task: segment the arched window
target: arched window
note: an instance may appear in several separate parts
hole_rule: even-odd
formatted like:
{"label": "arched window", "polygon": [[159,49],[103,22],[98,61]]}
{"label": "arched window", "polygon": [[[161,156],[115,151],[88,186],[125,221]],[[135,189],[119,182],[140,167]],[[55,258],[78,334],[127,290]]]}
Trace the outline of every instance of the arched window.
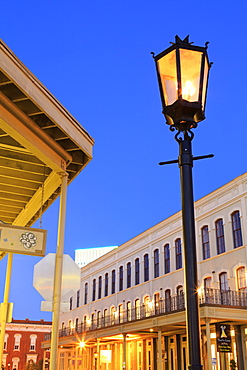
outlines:
{"label": "arched window", "polygon": [[159,293],[155,293],[154,296],[154,306],[155,314],[159,314],[160,312],[160,295]]}
{"label": "arched window", "polygon": [[171,291],[170,289],[166,289],[165,292],[165,311],[167,312],[171,311]]}
{"label": "arched window", "polygon": [[237,271],[237,277],[238,289],[241,290],[246,290],[246,278],[245,267],[241,266],[243,267],[238,268]]}
{"label": "arched window", "polygon": [[164,269],[165,274],[170,273],[170,249],[169,244],[166,244],[164,247]]}
{"label": "arched window", "polygon": [[100,318],[101,311],[97,311],[97,328],[101,327],[101,316]]}
{"label": "arched window", "polygon": [[119,291],[122,291],[123,289],[123,266],[120,266],[119,269]]}
{"label": "arched window", "polygon": [[37,335],[33,334],[31,335],[30,336],[30,351],[35,351],[36,349],[36,343]]}
{"label": "arched window", "polygon": [[127,265],[127,288],[130,288],[131,286],[131,262],[128,262]]}
{"label": "arched window", "polygon": [[234,247],[235,248],[239,247],[243,245],[242,238],[241,224],[239,211],[236,211],[231,214],[232,226],[233,237]]}
{"label": "arched window", "polygon": [[4,340],[4,350],[7,350],[7,343],[9,335],[10,334],[5,333]]}
{"label": "arched window", "polygon": [[140,319],[140,299],[136,299],[135,302],[135,319]]}
{"label": "arched window", "polygon": [[75,328],[76,332],[78,332],[79,326],[79,318],[76,318],[75,323]]}
{"label": "arched window", "polygon": [[212,278],[211,277],[207,277],[205,278],[204,279],[204,288],[211,288],[212,284]]}
{"label": "arched window", "polygon": [[107,325],[109,321],[107,320],[109,319],[108,316],[108,309],[106,309],[108,308],[104,309],[103,314],[103,318],[104,326],[108,326]]}
{"label": "arched window", "polygon": [[83,331],[86,331],[88,320],[87,319],[87,315],[84,315],[83,320],[83,327],[84,327]]}
{"label": "arched window", "polygon": [[18,367],[20,359],[17,357],[13,357],[12,360],[12,369],[14,370],[18,370]]}
{"label": "arched window", "polygon": [[201,230],[202,240],[202,246],[203,258],[204,260],[210,258],[210,251],[209,236],[209,232],[207,224],[206,226],[203,226]]}
{"label": "arched window", "polygon": [[105,297],[108,296],[108,279],[109,281],[108,277],[108,273],[105,273]]}
{"label": "arched window", "polygon": [[87,304],[88,302],[88,283],[85,283],[84,299],[84,304]]}
{"label": "arched window", "polygon": [[123,321],[123,304],[119,304],[118,307],[118,319],[119,323],[122,323]]}
{"label": "arched window", "polygon": [[136,258],[135,261],[135,285],[138,285],[140,282],[140,265],[139,258]]}
{"label": "arched window", "polygon": [[104,309],[103,314],[104,326],[108,326],[107,325],[109,321],[107,320],[109,319],[108,316],[108,309],[106,309],[108,308]]}
{"label": "arched window", "polygon": [[73,307],[73,297],[70,297],[70,303],[69,301],[70,309],[71,311]]}
{"label": "arched window", "polygon": [[228,284],[227,273],[225,272],[221,272],[219,276],[220,288],[221,291],[227,291],[228,289]]}
{"label": "arched window", "polygon": [[176,268],[177,270],[181,268],[182,268],[182,254],[181,239],[179,238],[175,240],[175,245],[176,261]]}
{"label": "arched window", "polygon": [[224,230],[223,219],[219,219],[215,222],[216,232],[216,236],[217,250],[217,254],[220,254],[225,252],[225,247]]}
{"label": "arched window", "polygon": [[98,285],[99,283],[98,288],[98,299],[101,299],[102,291],[102,276],[99,276],[98,281]]}
{"label": "arched window", "polygon": [[93,279],[93,286],[92,297],[92,301],[95,301],[96,297],[96,279]]}
{"label": "arched window", "polygon": [[177,309],[183,309],[184,307],[184,296],[183,287],[184,286],[181,285],[177,286],[176,290],[177,294]]}
{"label": "arched window", "polygon": [[112,271],[112,286],[111,293],[114,294],[116,289],[116,273],[115,269],[113,270]]}
{"label": "arched window", "polygon": [[159,249],[155,249],[154,252],[154,278],[160,277],[159,276]]}
{"label": "arched window", "polygon": [[149,279],[149,258],[148,254],[145,254],[144,257],[144,282],[148,281]]}
{"label": "arched window", "polygon": [[111,324],[114,325],[115,323],[115,317],[116,311],[115,313],[115,308],[113,305],[111,308]]}
{"label": "arched window", "polygon": [[80,305],[80,290],[77,290],[76,305],[77,309]]}
{"label": "arched window", "polygon": [[131,303],[129,300],[126,304],[127,316],[127,321],[131,321]]}

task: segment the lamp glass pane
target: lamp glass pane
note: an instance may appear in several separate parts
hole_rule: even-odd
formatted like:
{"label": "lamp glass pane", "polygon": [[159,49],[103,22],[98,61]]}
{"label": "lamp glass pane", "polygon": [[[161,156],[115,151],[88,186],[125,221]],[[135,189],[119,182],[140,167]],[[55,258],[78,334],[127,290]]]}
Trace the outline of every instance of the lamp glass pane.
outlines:
{"label": "lamp glass pane", "polygon": [[162,85],[163,94],[165,102],[166,105],[170,105],[175,102],[178,98],[177,84],[176,61],[176,54],[175,50],[174,50],[164,56],[157,61],[160,76]]}
{"label": "lamp glass pane", "polygon": [[202,100],[202,105],[204,111],[205,108],[205,104],[207,88],[208,74],[209,70],[209,66],[207,58],[206,57],[204,69],[203,83]]}
{"label": "lamp glass pane", "polygon": [[190,102],[194,102],[199,100],[199,94],[200,76],[202,56],[202,52],[184,49],[179,50],[180,54],[181,76],[182,98]]}

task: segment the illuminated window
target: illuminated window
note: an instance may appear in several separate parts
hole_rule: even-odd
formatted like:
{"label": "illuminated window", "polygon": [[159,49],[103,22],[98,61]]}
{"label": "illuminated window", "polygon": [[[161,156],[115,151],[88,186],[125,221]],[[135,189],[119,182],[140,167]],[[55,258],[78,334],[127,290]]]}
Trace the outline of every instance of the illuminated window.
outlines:
{"label": "illuminated window", "polygon": [[119,291],[122,291],[123,289],[123,266],[120,266],[119,269]]}
{"label": "illuminated window", "polygon": [[18,367],[20,359],[17,357],[13,357],[12,360],[12,369],[14,370],[18,370]]}
{"label": "illuminated window", "polygon": [[181,268],[182,268],[182,254],[181,239],[179,238],[175,240],[175,245],[176,261],[176,268],[177,270]]}
{"label": "illuminated window", "polygon": [[160,277],[159,276],[159,251],[160,250],[156,249],[154,251],[154,278]]}
{"label": "illuminated window", "polygon": [[135,302],[135,319],[140,319],[140,299],[136,299]]}
{"label": "illuminated window", "polygon": [[202,227],[201,231],[202,237],[202,244],[203,258],[204,260],[210,258],[210,251],[209,236],[209,232],[207,224],[206,226]]}
{"label": "illuminated window", "polygon": [[219,219],[215,222],[216,232],[216,236],[217,250],[217,254],[220,254],[225,252],[225,247],[224,230],[223,219]]}
{"label": "illuminated window", "polygon": [[97,327],[100,327],[101,326],[100,313],[102,312],[98,311],[97,314]]}
{"label": "illuminated window", "polygon": [[120,304],[118,306],[118,317],[119,323],[122,323],[123,321],[123,306],[124,305]]}
{"label": "illuminated window", "polygon": [[233,240],[234,244],[234,248],[235,248],[239,247],[243,245],[242,239],[241,224],[239,211],[234,211],[231,216],[232,224]]}
{"label": "illuminated window", "polygon": [[154,296],[154,304],[155,314],[159,314],[160,312],[160,295],[159,293],[155,293]]}
{"label": "illuminated window", "polygon": [[246,288],[246,280],[245,267],[241,266],[243,267],[241,267],[237,269],[237,273],[238,289],[241,290],[245,290]]}
{"label": "illuminated window", "polygon": [[104,325],[105,326],[107,326],[108,322],[108,309],[104,309],[103,313]]}
{"label": "illuminated window", "polygon": [[31,336],[30,334],[30,349],[31,351],[35,351],[36,347],[36,343],[37,335],[32,334]]}
{"label": "illuminated window", "polygon": [[211,288],[212,284],[212,280],[211,277],[208,277],[204,278],[204,287],[207,288]]}
{"label": "illuminated window", "polygon": [[170,251],[169,244],[166,244],[164,247],[164,260],[165,274],[170,273]]}
{"label": "illuminated window", "polygon": [[75,326],[76,332],[78,332],[79,326],[79,318],[76,318],[75,322]]}
{"label": "illuminated window", "polygon": [[130,288],[131,286],[131,264],[129,261],[127,264],[127,288]]}
{"label": "illuminated window", "polygon": [[145,282],[149,280],[149,256],[150,255],[146,254],[144,256],[144,282]]}
{"label": "illuminated window", "polygon": [[140,265],[139,258],[136,258],[135,261],[135,285],[138,285],[140,282]]}
{"label": "illuminated window", "polygon": [[131,321],[131,303],[129,300],[126,304],[127,316],[127,321]]}

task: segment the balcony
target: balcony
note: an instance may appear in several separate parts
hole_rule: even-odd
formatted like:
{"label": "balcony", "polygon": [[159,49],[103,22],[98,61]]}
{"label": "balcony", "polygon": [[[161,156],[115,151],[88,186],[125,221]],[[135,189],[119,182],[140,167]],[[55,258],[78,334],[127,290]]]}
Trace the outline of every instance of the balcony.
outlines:
{"label": "balcony", "polygon": [[[180,294],[166,299],[162,298],[153,303],[151,302],[127,309],[117,312],[117,311],[110,315],[99,315],[95,317],[96,315],[91,319],[72,327],[65,327],[59,330],[59,337],[63,337],[99,329],[115,325],[119,325],[138,320],[142,320],[159,315],[168,315],[185,309],[185,302],[184,295]],[[199,302],[200,306],[204,305],[230,307],[247,309],[247,291],[233,291],[229,290],[223,291],[218,289],[204,288],[199,294]],[[45,335],[45,341],[52,339],[50,333]]]}

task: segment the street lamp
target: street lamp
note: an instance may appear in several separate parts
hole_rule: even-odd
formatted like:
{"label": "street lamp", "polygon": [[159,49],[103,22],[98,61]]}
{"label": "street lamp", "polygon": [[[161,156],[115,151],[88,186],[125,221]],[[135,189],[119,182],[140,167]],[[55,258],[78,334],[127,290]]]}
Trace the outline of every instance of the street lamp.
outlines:
{"label": "street lamp", "polygon": [[172,131],[177,130],[175,138],[179,145],[179,159],[160,163],[160,165],[174,163],[178,163],[180,168],[180,176],[182,207],[183,241],[186,308],[187,334],[188,358],[189,362],[188,369],[195,370],[202,369],[200,347],[200,328],[199,317],[197,267],[194,211],[194,207],[192,173],[193,160],[211,157],[214,155],[193,157],[191,148],[191,144],[194,134],[191,129],[197,127],[197,123],[205,119],[205,108],[209,70],[211,66],[208,59],[207,52],[207,44],[203,47],[194,46],[189,40],[189,35],[182,41],[177,35],[174,42],[169,48],[157,55],[152,54],[155,61],[163,110],[167,123]]}

